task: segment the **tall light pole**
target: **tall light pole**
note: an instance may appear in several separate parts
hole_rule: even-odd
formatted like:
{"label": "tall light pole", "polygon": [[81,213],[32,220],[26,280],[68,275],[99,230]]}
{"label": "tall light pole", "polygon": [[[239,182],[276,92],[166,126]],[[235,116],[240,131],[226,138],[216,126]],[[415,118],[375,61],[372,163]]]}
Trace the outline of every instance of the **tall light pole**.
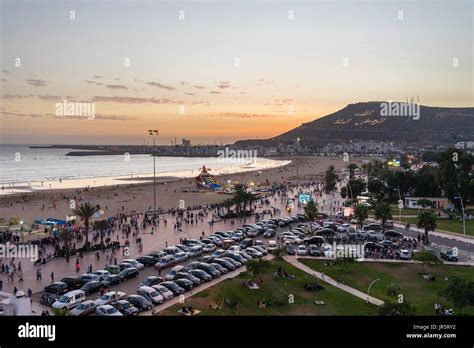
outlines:
{"label": "tall light pole", "polygon": [[156,218],[156,158],[155,153],[156,151],[155,146],[156,146],[155,142],[155,138],[159,133],[160,132],[156,129],[150,129],[148,130],[149,134],[153,137],[153,155],[152,153],[153,159],[153,174],[154,194],[154,207],[153,220],[157,219]]}
{"label": "tall light pole", "polygon": [[381,279],[376,279],[372,282],[371,283],[368,288],[367,295],[367,303],[370,303],[369,298],[370,300],[370,294],[369,296],[370,290],[373,284],[380,280]]}
{"label": "tall light pole", "polygon": [[[297,193],[299,193],[299,162],[298,157],[296,159],[297,179]],[[299,136],[296,140],[297,147],[297,157],[299,152],[300,143],[300,139]]]}
{"label": "tall light pole", "polygon": [[458,190],[459,197],[454,197],[457,198],[460,200],[462,212],[463,231],[464,236],[466,235],[465,222],[465,213],[463,201],[462,197],[459,191]]}

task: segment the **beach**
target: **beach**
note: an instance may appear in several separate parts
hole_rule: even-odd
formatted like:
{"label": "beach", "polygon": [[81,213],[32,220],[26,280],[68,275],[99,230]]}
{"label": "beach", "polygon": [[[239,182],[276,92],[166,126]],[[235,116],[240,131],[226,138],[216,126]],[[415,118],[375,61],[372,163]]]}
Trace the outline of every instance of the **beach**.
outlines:
{"label": "beach", "polygon": [[[35,219],[42,219],[50,217],[64,219],[71,213],[70,204],[71,199],[81,202],[87,201],[100,206],[104,213],[104,218],[114,215],[123,208],[127,211],[146,211],[153,208],[153,178],[148,177],[134,177],[133,182],[116,180],[122,184],[110,185],[110,179],[103,179],[108,181],[107,186],[101,185],[100,179],[82,179],[84,186],[91,186],[87,188],[63,188],[51,189],[47,188],[31,193],[20,193],[0,196],[0,217],[5,219],[18,218],[27,225],[32,224]],[[221,184],[232,183],[257,184],[291,182],[296,183],[298,174],[299,183],[321,181],[325,171],[331,164],[338,170],[346,168],[349,163],[335,157],[292,157],[290,158],[273,158],[277,160],[287,161],[285,166],[266,169],[252,170],[245,172],[220,175],[216,175],[217,181]],[[196,188],[190,177],[186,178],[170,177],[156,177],[157,208],[167,209],[178,207],[180,201],[184,202],[185,208],[221,202],[230,196],[225,194],[213,192],[183,192],[183,190]],[[360,162],[365,158],[359,157],[355,162]],[[95,180],[95,186],[91,183]]]}

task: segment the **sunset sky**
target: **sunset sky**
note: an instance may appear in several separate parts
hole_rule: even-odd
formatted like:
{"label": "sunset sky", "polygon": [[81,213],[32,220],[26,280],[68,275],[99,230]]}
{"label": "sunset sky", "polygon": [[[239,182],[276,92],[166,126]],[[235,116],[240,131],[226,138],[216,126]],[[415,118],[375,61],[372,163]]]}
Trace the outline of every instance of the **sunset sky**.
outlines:
{"label": "sunset sky", "polygon": [[[2,143],[46,144],[143,144],[147,140],[147,128],[160,129],[158,143],[169,144],[174,139],[188,138],[194,143],[228,143],[240,139],[272,137],[319,117],[336,111],[349,103],[376,100],[404,100],[419,95],[421,104],[435,106],[473,106],[473,12],[472,1],[425,1],[409,2],[387,1],[251,1],[42,1],[0,0],[1,31],[0,36],[0,122]],[[96,119],[55,115],[56,103],[64,101],[95,102]],[[180,11],[184,11],[184,19],[180,19]]]}

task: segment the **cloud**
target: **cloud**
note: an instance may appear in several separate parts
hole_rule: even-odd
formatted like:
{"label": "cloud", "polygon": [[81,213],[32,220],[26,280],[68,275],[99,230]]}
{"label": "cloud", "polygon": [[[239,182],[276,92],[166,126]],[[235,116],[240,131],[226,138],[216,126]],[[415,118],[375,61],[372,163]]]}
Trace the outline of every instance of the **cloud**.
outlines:
{"label": "cloud", "polygon": [[7,73],[8,75],[9,71],[7,70],[1,70],[3,73]]}
{"label": "cloud", "polygon": [[222,92],[218,91],[212,91],[209,93],[214,94],[222,94]]}
{"label": "cloud", "polygon": [[36,95],[30,94],[32,95],[27,95],[9,94],[5,94],[1,96],[0,99],[10,100],[21,99],[32,98]]}
{"label": "cloud", "polygon": [[217,87],[221,89],[225,89],[230,87],[230,82],[225,82],[225,81],[223,82],[219,82],[217,86]]}
{"label": "cloud", "polygon": [[147,84],[152,86],[167,90],[175,90],[175,88],[170,86],[164,85],[160,83],[156,82],[147,82]]}
{"label": "cloud", "polygon": [[6,116],[25,117],[35,118],[39,118],[43,117],[43,115],[32,113],[21,113],[15,112],[3,111],[6,109],[2,109],[0,112],[0,115]]}
{"label": "cloud", "polygon": [[185,93],[186,95],[195,96],[195,94],[193,93]]}
{"label": "cloud", "polygon": [[193,85],[194,88],[199,89],[206,89],[206,87],[204,86],[197,85]]}
{"label": "cloud", "polygon": [[119,89],[128,90],[128,88],[127,87],[123,85],[113,84],[108,84],[110,85],[106,85],[105,87],[111,89]]}
{"label": "cloud", "polygon": [[[88,120],[88,117],[82,116],[63,116],[49,113],[44,115],[35,113],[23,113],[8,111],[2,108],[0,111],[0,115],[5,116],[23,117],[34,118],[48,118],[68,120]],[[96,114],[94,117],[95,120],[116,121],[126,121],[135,120],[136,118],[135,116],[123,115],[113,115],[115,114],[110,115]]]}
{"label": "cloud", "polygon": [[209,106],[209,102],[205,101],[195,101],[190,104],[192,105],[204,105]]}
{"label": "cloud", "polygon": [[42,100],[51,101],[62,101],[63,99],[63,97],[62,96],[54,95],[37,95],[38,98]]}
{"label": "cloud", "polygon": [[1,78],[0,81],[4,82],[9,81],[7,79]]}
{"label": "cloud", "polygon": [[102,96],[96,96],[92,98],[92,101],[99,102],[111,102],[127,104],[141,104],[145,103],[162,104],[179,104],[184,103],[181,101],[174,101],[167,98],[146,98],[130,97],[124,96],[126,97],[112,96],[114,97]]}
{"label": "cloud", "polygon": [[100,79],[103,77],[98,75],[93,75],[92,77],[96,79]]}
{"label": "cloud", "polygon": [[42,87],[46,86],[46,82],[45,80],[37,79],[26,79],[25,81],[29,84],[36,87]]}
{"label": "cloud", "polygon": [[[244,113],[239,113],[225,112],[222,112],[218,113],[211,113],[206,116],[213,117],[218,117],[239,118],[277,118],[286,117],[281,115],[268,114],[264,114]],[[202,117],[204,116],[199,116]]]}
{"label": "cloud", "polygon": [[86,83],[91,84],[96,84],[96,82],[94,81],[89,80],[85,80]]}

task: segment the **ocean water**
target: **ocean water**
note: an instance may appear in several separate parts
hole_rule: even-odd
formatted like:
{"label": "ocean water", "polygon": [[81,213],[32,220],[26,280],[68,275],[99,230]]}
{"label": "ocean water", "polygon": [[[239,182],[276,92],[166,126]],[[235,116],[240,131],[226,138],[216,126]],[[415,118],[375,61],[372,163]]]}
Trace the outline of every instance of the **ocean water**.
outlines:
{"label": "ocean water", "polygon": [[[125,155],[73,156],[65,156],[72,149],[47,149],[29,148],[29,145],[0,145],[0,183],[6,186],[12,183],[46,182],[51,181],[110,177],[148,175],[153,173],[153,157],[149,155],[130,155],[128,160]],[[236,163],[223,163],[222,159],[215,158],[179,157],[156,157],[156,174],[167,174],[173,175],[179,172],[186,172],[188,176],[198,174],[203,165],[211,169],[211,173],[216,174],[231,173],[253,169],[273,167],[279,165],[278,161],[268,159],[258,158],[256,162]]]}

